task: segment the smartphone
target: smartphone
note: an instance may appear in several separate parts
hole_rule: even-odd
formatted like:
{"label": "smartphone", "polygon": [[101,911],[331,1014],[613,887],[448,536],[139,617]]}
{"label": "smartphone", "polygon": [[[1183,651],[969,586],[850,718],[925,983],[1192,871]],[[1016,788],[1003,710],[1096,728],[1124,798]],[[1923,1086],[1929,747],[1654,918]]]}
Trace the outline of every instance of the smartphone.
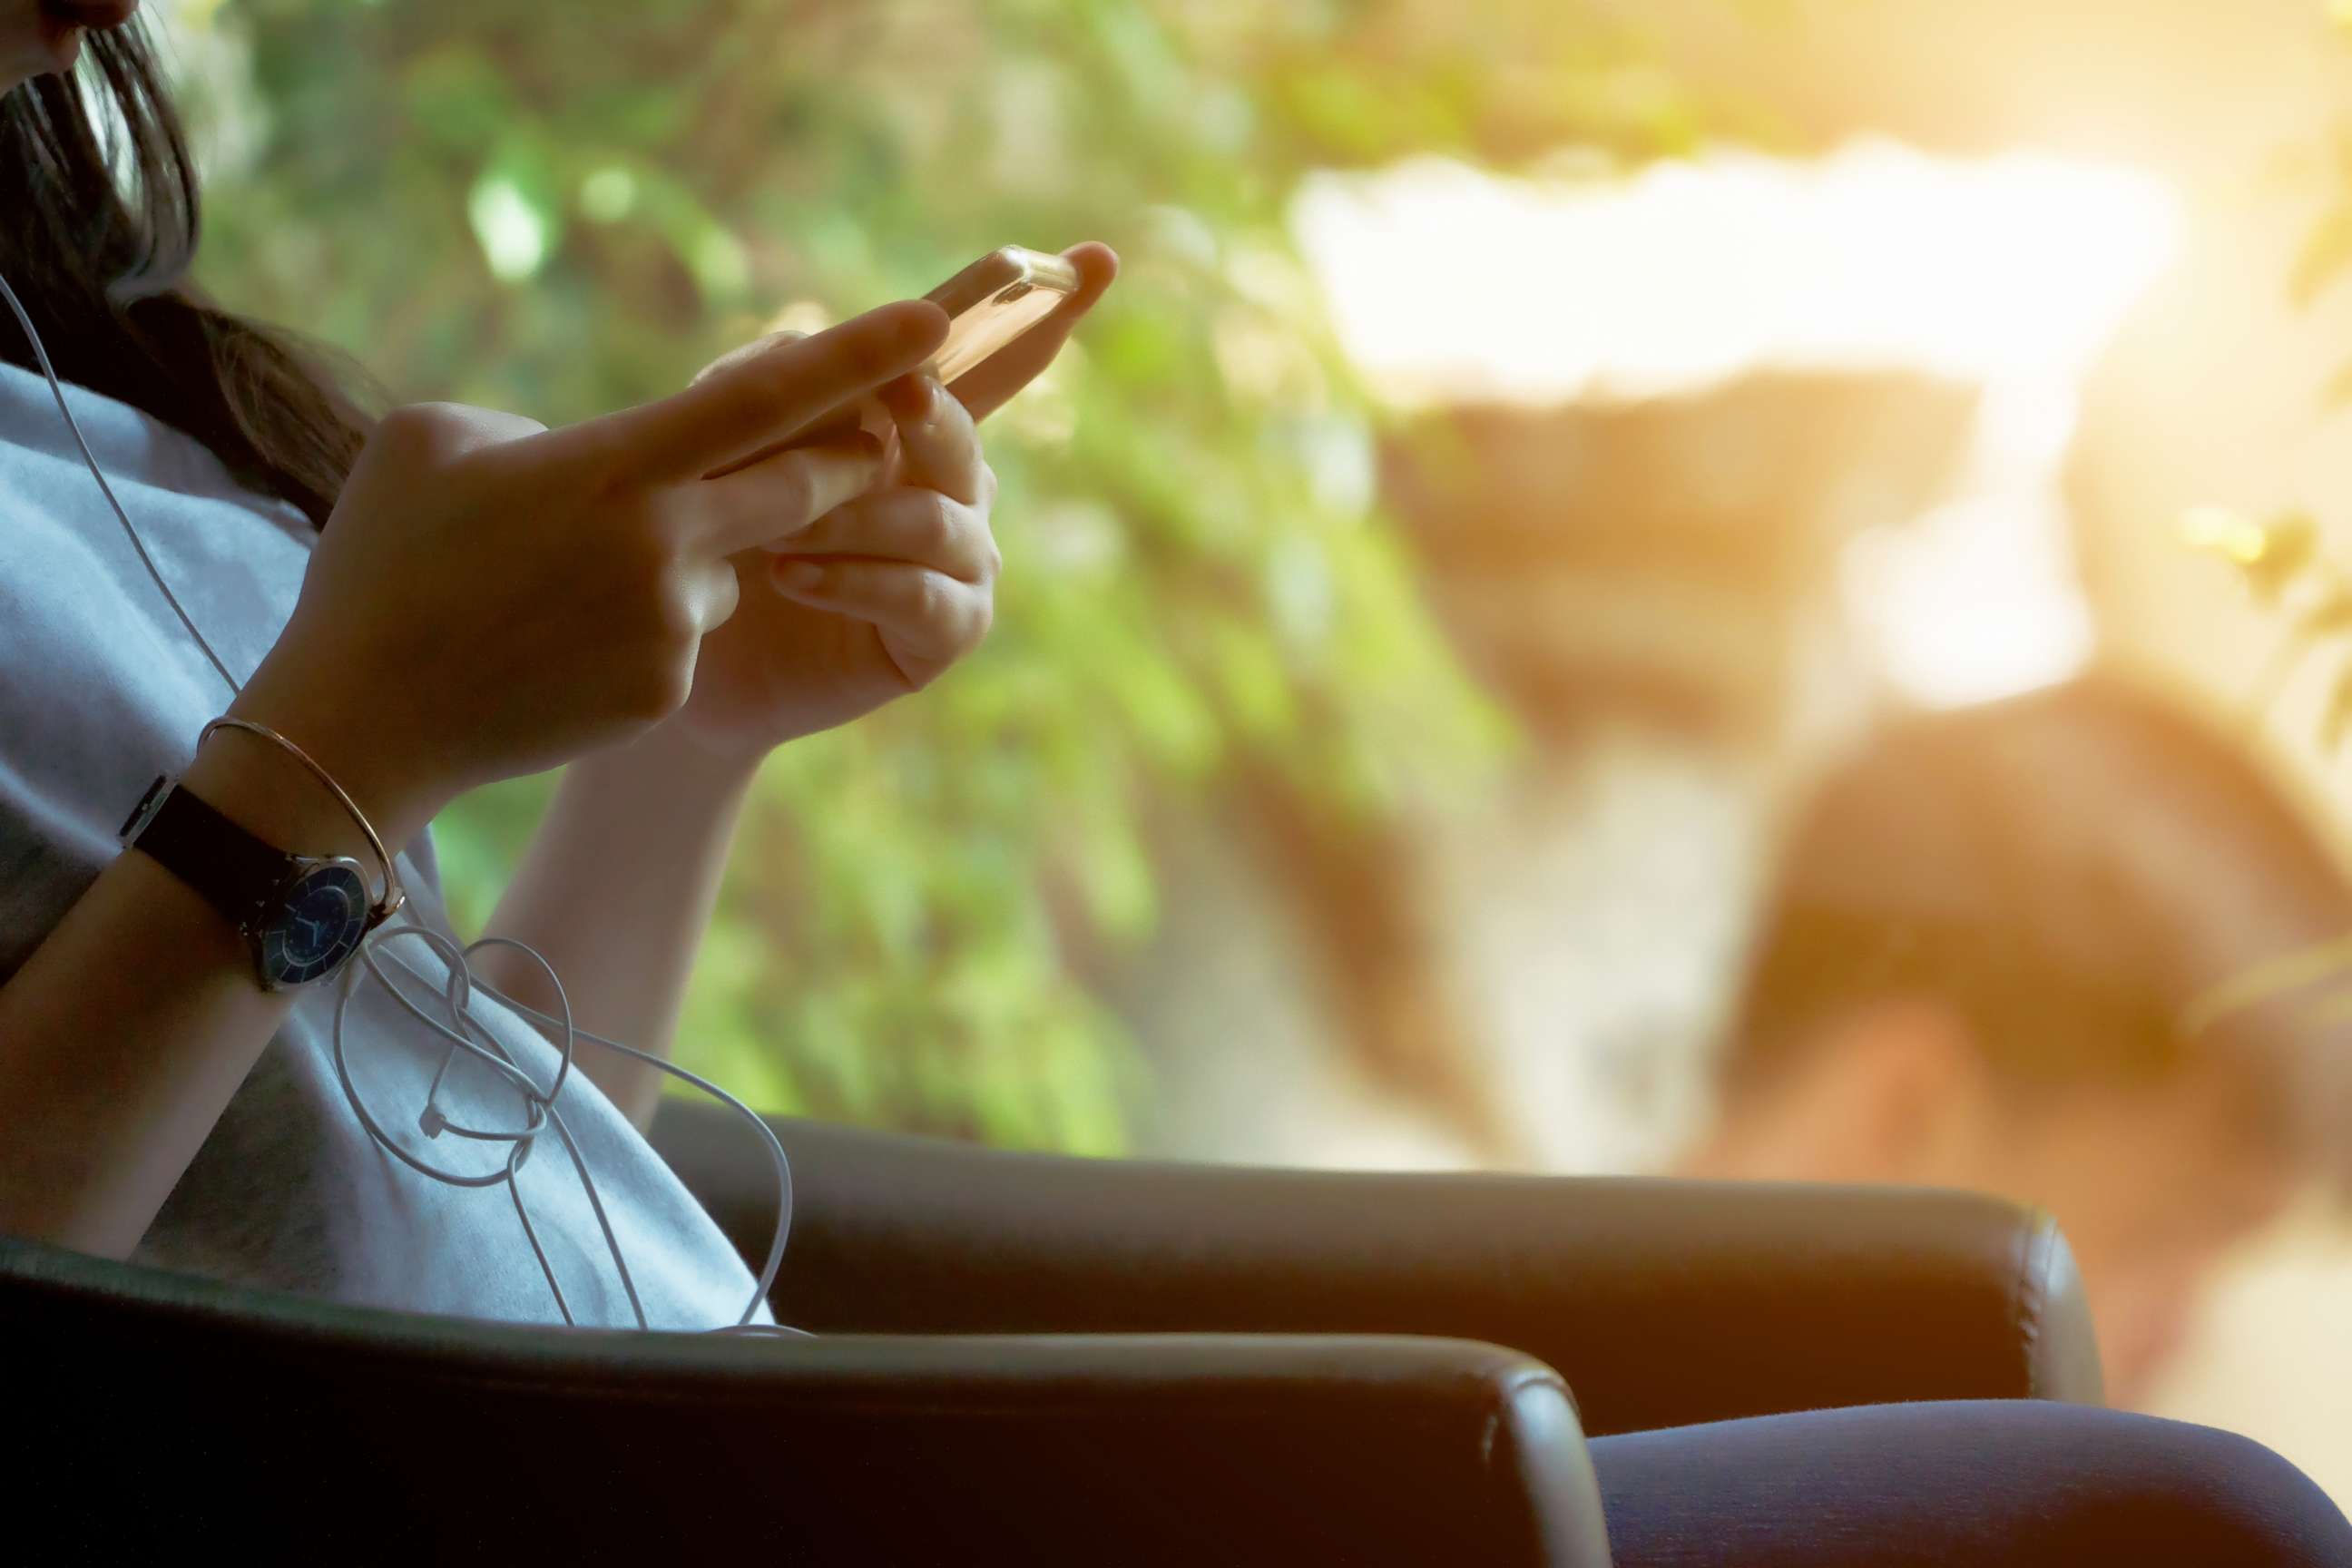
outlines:
{"label": "smartphone", "polygon": [[[1063,257],[1007,246],[984,256],[925,296],[950,316],[950,331],[927,366],[944,385],[952,384],[1043,321],[1080,286],[1076,268]],[[863,427],[881,436],[888,427],[888,416],[869,398],[859,406],[840,409],[799,428],[788,437],[705,476],[713,479],[745,468],[787,448],[838,441]]]}
{"label": "smartphone", "polygon": [[1007,246],[982,257],[926,296],[951,318],[948,336],[929,367],[942,384],[950,384],[1045,320],[1080,286],[1076,268],[1061,256]]}

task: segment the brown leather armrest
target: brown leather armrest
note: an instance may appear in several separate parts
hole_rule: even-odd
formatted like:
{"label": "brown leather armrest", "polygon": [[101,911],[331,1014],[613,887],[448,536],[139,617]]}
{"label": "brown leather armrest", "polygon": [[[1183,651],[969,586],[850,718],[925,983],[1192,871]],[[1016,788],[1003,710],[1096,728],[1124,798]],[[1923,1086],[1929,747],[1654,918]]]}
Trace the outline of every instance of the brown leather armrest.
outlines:
{"label": "brown leather armrest", "polygon": [[[799,1194],[792,1245],[774,1300],[780,1318],[812,1328],[896,1332],[1181,1331],[1432,1334],[1508,1344],[1560,1370],[1592,1435],[1796,1409],[1933,1398],[2043,1398],[2096,1404],[2102,1392],[2095,1339],[2071,1254],[2050,1217],[1990,1198],[1937,1191],[1468,1175],[1370,1175],[1044,1158],[782,1119]],[[753,1137],[721,1110],[674,1100],[657,1119],[654,1140],[740,1247],[763,1254],[773,1216],[772,1177]]]}

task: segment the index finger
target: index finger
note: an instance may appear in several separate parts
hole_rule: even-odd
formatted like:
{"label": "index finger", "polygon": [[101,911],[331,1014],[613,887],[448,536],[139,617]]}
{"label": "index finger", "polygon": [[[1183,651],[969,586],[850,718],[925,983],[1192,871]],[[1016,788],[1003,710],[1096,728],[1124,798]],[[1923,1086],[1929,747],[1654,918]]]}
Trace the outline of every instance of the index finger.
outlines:
{"label": "index finger", "polygon": [[627,463],[653,479],[694,479],[759,451],[921,363],[944,339],[948,318],[936,305],[910,300],[882,307],[813,336],[785,342],[715,371],[672,396],[575,426],[599,439]]}
{"label": "index finger", "polygon": [[722,374],[749,359],[768,352],[786,342],[800,341],[808,336],[807,332],[792,329],[780,329],[730,350],[696,373],[689,384],[698,384],[717,374]]}

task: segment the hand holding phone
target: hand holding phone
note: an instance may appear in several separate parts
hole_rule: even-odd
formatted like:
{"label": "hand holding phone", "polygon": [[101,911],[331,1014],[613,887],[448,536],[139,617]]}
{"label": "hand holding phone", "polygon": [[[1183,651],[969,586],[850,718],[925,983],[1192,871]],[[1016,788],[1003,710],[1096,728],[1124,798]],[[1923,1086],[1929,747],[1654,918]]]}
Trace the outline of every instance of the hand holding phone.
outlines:
{"label": "hand holding phone", "polygon": [[[787,739],[845,721],[932,681],[981,641],[993,613],[994,581],[1001,559],[989,523],[995,489],[973,423],[1034,379],[1117,272],[1117,258],[1105,247],[1085,245],[1060,258],[1000,250],[943,283],[927,303],[887,306],[870,315],[921,321],[924,363],[952,381],[899,373],[862,384],[869,391],[835,397],[835,414],[794,421],[782,444],[805,448],[819,426],[863,405],[874,407],[888,435],[880,461],[803,452],[777,465],[867,463],[864,489],[845,500],[831,499],[813,523],[779,517],[776,531],[730,558],[740,589],[734,616],[701,640],[688,703],[669,721],[704,750],[752,758]],[[792,350],[771,341],[739,351],[727,363]],[[786,493],[805,493],[806,480],[795,475]]]}

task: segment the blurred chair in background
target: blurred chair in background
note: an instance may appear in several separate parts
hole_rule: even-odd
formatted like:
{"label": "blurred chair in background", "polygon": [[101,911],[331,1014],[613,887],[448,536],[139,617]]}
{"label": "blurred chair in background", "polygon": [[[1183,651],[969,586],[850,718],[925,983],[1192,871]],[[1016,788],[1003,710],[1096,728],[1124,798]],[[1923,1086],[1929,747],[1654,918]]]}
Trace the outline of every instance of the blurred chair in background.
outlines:
{"label": "blurred chair in background", "polygon": [[2116,1403],[2130,1405],[2180,1335],[2201,1279],[2227,1247],[2273,1216],[2314,1171],[2344,1108],[2342,1063],[2329,1038],[2273,1004],[2191,1036],[2180,1020],[2203,992],[2261,963],[2352,931],[2352,889],[2312,826],[2241,744],[2147,689],[2102,674],[2006,701],[1896,721],[1828,776],[1797,819],[1769,895],[1720,1069],[1718,1119],[1684,1167],[1691,1173],[1747,1178],[1907,1183],[1986,1191],[2049,1207],[2076,1245]]}

